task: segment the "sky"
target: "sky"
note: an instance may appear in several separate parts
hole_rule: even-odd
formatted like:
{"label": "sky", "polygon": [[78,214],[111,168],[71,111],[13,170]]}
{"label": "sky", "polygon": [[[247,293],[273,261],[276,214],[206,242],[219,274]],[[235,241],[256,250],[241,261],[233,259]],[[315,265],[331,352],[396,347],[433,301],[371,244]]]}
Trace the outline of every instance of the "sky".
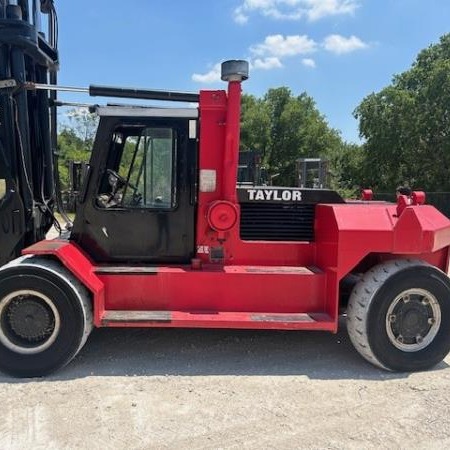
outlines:
{"label": "sky", "polygon": [[[262,97],[269,89],[287,85],[295,96],[307,91],[330,126],[340,131],[344,139],[350,142],[359,142],[358,124],[352,113],[364,97],[390,84],[393,76],[408,69],[421,49],[439,41],[439,37],[450,31],[450,0],[152,0],[85,0],[71,1],[55,0],[59,17],[60,85],[87,86],[92,84],[188,91],[196,92],[202,89],[226,89],[226,84],[220,81],[219,63],[228,59],[247,59],[250,63],[250,79],[243,84],[244,92]],[[77,95],[61,94],[61,100],[99,103],[100,99],[81,98]]]}

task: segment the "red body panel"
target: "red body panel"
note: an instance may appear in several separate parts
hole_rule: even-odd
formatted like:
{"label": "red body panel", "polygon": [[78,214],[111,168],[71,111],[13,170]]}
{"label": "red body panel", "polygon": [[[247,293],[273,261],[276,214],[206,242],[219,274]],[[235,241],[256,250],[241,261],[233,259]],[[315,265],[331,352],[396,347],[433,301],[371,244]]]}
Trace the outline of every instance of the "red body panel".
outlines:
{"label": "red body panel", "polygon": [[441,270],[447,271],[447,248],[450,242],[450,221],[432,206],[411,206],[405,209],[401,216],[397,218],[396,205],[376,204],[367,203],[365,204],[331,205],[318,205],[316,212],[316,225],[317,263],[318,267],[331,266],[336,270],[339,280],[348,273],[366,256],[372,253],[398,255],[406,255],[410,257],[423,259],[435,263]]}
{"label": "red body panel", "polygon": [[48,241],[41,241],[25,249],[22,253],[25,254],[40,256],[52,255],[59,259],[66,268],[71,272],[90,290],[93,295],[94,307],[94,324],[98,325],[104,312],[104,304],[105,300],[104,289],[104,285],[95,274],[95,267],[89,257],[75,244],[68,241],[55,239]]}
{"label": "red body panel", "polygon": [[[325,277],[323,273],[316,273],[305,268],[233,266],[217,267],[209,266],[199,270],[193,270],[188,267],[159,267],[154,275],[140,275],[130,274],[120,278],[114,274],[98,274],[105,287],[105,307],[109,310],[146,310],[234,312],[271,312],[286,313],[303,312],[307,313],[323,311],[325,296]],[[123,289],[123,282],[126,281],[127,289]]]}

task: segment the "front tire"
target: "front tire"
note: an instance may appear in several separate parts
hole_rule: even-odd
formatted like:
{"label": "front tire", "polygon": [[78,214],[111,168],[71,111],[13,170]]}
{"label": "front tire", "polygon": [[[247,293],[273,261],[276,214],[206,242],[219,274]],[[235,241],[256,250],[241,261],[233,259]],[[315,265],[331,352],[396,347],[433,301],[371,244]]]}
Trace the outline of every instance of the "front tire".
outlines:
{"label": "front tire", "polygon": [[22,258],[0,271],[0,370],[11,375],[19,377],[35,377],[47,375],[64,366],[77,354],[84,344],[92,328],[92,308],[88,291],[80,282],[57,262],[40,258]]}
{"label": "front tire", "polygon": [[434,366],[443,360],[450,351],[450,281],[442,271],[422,261],[401,259],[385,262],[371,269],[353,289],[347,309],[347,325],[350,338],[357,351],[367,360],[373,364],[386,370],[407,372],[425,370]]}

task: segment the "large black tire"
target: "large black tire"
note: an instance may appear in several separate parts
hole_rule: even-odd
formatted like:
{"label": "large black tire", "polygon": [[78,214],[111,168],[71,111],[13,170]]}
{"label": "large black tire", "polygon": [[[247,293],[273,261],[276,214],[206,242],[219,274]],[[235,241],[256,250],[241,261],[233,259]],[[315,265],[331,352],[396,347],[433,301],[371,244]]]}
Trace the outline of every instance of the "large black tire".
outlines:
{"label": "large black tire", "polygon": [[92,308],[89,292],[78,280],[57,262],[48,259],[24,257],[9,264],[0,270],[0,370],[15,377],[37,377],[47,375],[67,364],[80,351],[92,329]]}
{"label": "large black tire", "polygon": [[425,370],[434,366],[443,360],[450,351],[450,282],[448,277],[440,270],[422,261],[400,259],[386,262],[369,270],[354,288],[349,301],[347,312],[347,325],[350,338],[357,351],[367,360],[373,364],[386,370],[406,372]]}

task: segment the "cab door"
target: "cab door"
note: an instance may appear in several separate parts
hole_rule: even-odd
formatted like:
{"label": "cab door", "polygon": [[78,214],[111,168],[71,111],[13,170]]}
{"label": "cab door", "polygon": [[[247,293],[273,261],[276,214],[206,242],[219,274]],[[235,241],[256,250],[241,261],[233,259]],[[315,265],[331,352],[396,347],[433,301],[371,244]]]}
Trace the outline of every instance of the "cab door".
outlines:
{"label": "cab door", "polygon": [[72,238],[98,262],[186,263],[194,256],[195,236],[194,230],[195,218],[197,144],[196,140],[197,110],[187,109],[167,117],[151,116],[162,110],[148,111],[149,117],[119,117],[102,116],[93,152],[86,182],[86,189],[78,209]]}

